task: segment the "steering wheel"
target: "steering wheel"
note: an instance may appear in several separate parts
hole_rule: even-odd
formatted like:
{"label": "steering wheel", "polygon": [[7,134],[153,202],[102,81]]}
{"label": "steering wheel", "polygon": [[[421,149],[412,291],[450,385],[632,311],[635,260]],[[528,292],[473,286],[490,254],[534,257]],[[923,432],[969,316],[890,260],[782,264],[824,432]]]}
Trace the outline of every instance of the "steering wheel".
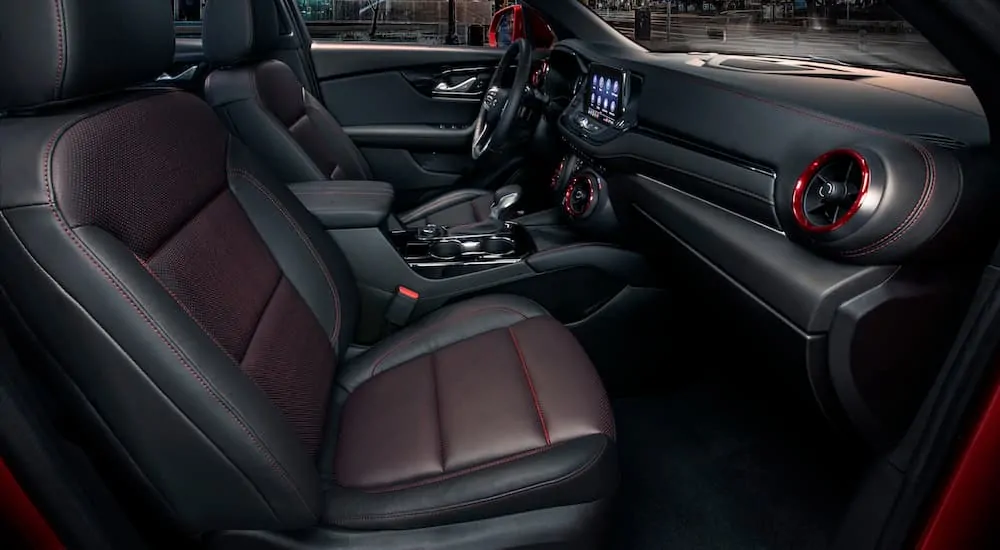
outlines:
{"label": "steering wheel", "polygon": [[[530,74],[532,49],[526,38],[520,38],[512,43],[503,55],[490,81],[475,122],[472,146],[472,158],[477,159],[488,150],[501,150],[510,136],[511,130],[521,105]],[[516,61],[516,72],[512,86],[506,89],[501,87],[505,70]]]}

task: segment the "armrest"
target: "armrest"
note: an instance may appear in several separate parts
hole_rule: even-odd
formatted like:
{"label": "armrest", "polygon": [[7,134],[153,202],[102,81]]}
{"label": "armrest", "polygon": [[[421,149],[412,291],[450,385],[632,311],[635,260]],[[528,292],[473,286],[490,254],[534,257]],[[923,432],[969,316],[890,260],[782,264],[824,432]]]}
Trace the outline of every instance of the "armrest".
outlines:
{"label": "armrest", "polygon": [[336,181],[327,180],[292,184],[288,187],[303,204],[321,223],[327,229],[342,229],[372,227],[377,227],[384,221],[390,212],[394,196],[393,187],[387,183],[375,181]]}

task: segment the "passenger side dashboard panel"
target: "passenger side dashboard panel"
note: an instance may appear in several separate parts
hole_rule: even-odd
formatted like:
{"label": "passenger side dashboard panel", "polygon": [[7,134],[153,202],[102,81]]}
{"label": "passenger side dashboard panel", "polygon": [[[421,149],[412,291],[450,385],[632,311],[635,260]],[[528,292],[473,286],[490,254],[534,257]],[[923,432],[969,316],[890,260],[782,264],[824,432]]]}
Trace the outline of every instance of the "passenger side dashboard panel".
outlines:
{"label": "passenger side dashboard panel", "polygon": [[[572,150],[604,173],[616,215],[636,244],[658,259],[665,275],[697,304],[714,302],[723,328],[756,345],[768,367],[810,396],[832,423],[862,437],[872,447],[883,447],[899,436],[941,362],[975,280],[980,245],[997,237],[997,219],[983,209],[999,195],[981,171],[985,150],[948,148],[900,133],[884,119],[871,118],[878,108],[859,110],[855,121],[817,111],[815,97],[797,104],[791,89],[815,90],[796,76],[743,73],[722,78],[693,62],[695,55],[621,52],[615,60],[580,43],[562,44],[588,60],[620,66],[642,76],[644,101],[639,104],[637,127],[605,143],[589,141],[566,129],[561,133]],[[771,86],[786,86],[780,101],[758,95],[762,78]],[[936,112],[923,119],[926,133],[932,134],[948,112]],[[892,109],[892,93],[863,91]],[[823,171],[833,161],[856,163],[841,171]],[[809,191],[811,223],[798,209]],[[907,129],[922,124],[909,119]],[[714,330],[706,319],[703,330]]]}

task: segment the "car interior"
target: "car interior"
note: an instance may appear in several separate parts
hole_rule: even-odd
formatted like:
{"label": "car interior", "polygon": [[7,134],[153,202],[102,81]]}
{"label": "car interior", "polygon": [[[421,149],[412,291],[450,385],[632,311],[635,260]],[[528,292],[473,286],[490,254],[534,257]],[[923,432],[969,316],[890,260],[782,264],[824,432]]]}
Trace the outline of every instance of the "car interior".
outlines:
{"label": "car interior", "polygon": [[176,37],[169,3],[162,0],[58,0],[0,4],[0,250],[5,362],[20,363],[0,380],[0,405],[32,451],[17,464],[41,485],[68,484],[61,497],[42,496],[37,504],[62,522],[66,547],[193,548],[219,549],[782,548],[859,548],[874,485],[908,470],[890,454],[907,435],[950,350],[998,236],[996,158],[990,142],[991,104],[965,82],[801,59],[695,52],[655,53],[627,39],[577,0],[520,3],[511,44],[499,48],[310,40],[303,18],[284,0],[208,0],[200,38]]}

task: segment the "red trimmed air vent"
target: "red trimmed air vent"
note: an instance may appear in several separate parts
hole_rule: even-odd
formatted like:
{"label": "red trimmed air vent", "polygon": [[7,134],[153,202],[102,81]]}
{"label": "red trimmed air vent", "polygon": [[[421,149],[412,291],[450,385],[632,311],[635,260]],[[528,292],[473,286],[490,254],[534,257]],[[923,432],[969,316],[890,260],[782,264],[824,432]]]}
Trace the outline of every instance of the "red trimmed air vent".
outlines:
{"label": "red trimmed air vent", "polygon": [[552,177],[550,186],[552,189],[556,189],[558,185],[559,181],[564,169],[566,169],[567,163],[569,157],[563,157],[563,158],[558,165],[555,170]]}
{"label": "red trimmed air vent", "polygon": [[865,158],[858,152],[848,149],[838,149],[823,154],[809,165],[797,181],[793,191],[792,210],[797,224],[806,231],[817,233],[832,232],[848,223],[858,212],[868,191],[871,178],[870,168]]}
{"label": "red trimmed air vent", "polygon": [[563,207],[565,212],[572,218],[582,218],[590,214],[594,207],[597,197],[599,185],[595,177],[585,172],[585,173],[573,176],[567,185],[563,198]]}

